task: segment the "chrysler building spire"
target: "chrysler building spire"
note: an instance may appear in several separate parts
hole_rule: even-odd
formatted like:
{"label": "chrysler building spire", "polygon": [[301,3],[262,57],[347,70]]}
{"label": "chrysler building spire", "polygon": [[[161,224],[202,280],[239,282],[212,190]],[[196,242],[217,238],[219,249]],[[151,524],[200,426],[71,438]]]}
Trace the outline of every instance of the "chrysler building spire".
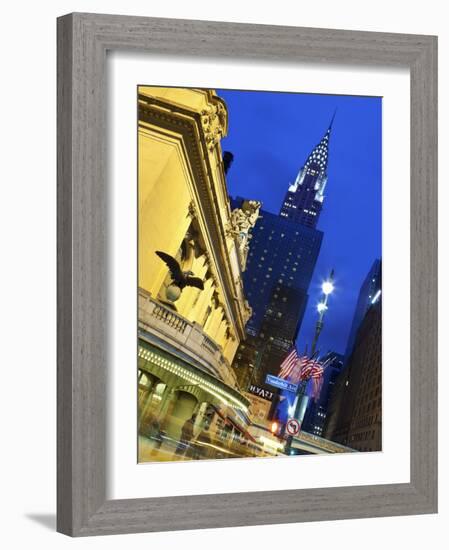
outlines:
{"label": "chrysler building spire", "polygon": [[298,173],[294,184],[290,185],[285,197],[280,211],[280,215],[285,218],[290,219],[307,226],[312,227],[316,227],[324,199],[324,192],[327,181],[327,172],[329,141],[333,123],[335,116],[334,112],[328,128],[322,139],[315,147],[309,155],[305,163]]}

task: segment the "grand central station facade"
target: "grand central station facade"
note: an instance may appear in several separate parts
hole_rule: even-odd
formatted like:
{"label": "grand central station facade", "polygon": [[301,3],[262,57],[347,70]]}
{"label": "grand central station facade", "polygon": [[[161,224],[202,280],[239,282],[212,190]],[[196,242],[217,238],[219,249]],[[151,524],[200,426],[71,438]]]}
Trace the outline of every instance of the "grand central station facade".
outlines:
{"label": "grand central station facade", "polygon": [[251,228],[257,223],[260,205],[257,201],[247,201],[238,209],[231,210],[226,183],[226,168],[220,142],[227,132],[228,116],[225,103],[212,90],[145,87],[138,87],[138,154],[139,160],[138,189],[138,256],[138,343],[139,461],[172,460],[176,453],[154,449],[146,438],[152,427],[174,446],[185,437],[184,426],[191,420],[191,436],[207,431],[205,454],[210,458],[271,455],[275,451],[276,442],[264,447],[249,431],[251,397],[239,387],[232,363],[239,344],[245,337],[245,326],[252,313],[244,294],[242,278],[248,252]]}

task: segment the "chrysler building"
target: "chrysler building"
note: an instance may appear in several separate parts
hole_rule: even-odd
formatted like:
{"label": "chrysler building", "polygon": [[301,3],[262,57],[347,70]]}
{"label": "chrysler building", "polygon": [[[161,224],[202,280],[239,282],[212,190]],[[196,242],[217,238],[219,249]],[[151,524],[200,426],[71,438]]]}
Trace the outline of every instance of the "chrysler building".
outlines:
{"label": "chrysler building", "polygon": [[291,220],[311,228],[316,228],[321,211],[324,198],[324,192],[327,181],[327,170],[329,141],[335,113],[326,132],[321,140],[312,151],[308,157],[305,163],[298,173],[294,183],[289,187],[280,210],[280,216]]}

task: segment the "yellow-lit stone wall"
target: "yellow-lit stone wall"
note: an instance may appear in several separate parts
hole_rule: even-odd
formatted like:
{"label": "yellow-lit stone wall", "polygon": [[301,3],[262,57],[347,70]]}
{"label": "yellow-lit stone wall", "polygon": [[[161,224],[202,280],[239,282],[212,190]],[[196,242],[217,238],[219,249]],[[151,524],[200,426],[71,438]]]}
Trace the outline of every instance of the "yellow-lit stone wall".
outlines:
{"label": "yellow-lit stone wall", "polygon": [[239,304],[239,314],[245,323],[249,314],[239,282],[241,274],[234,238],[225,231],[230,219],[230,209],[221,157],[220,139],[227,129],[226,111],[223,103],[212,91],[170,88],[140,87],[139,94],[155,100],[156,108],[167,109],[181,120],[188,119],[196,129],[203,154],[208,156],[208,179],[211,202],[217,210],[223,243],[211,243],[208,237],[203,214],[199,203],[195,180],[183,136],[171,128],[159,126],[153,123],[140,121],[138,139],[139,170],[138,174],[139,242],[139,286],[156,298],[164,296],[166,286],[170,280],[167,266],[155,253],[157,249],[180,258],[180,249],[189,230],[194,226],[195,234],[194,242],[200,245],[183,269],[189,269],[205,281],[205,289],[201,291],[192,287],[186,287],[175,305],[179,314],[203,327],[204,332],[222,348],[224,356],[231,364],[240,340],[235,315],[231,310],[230,300],[222,285],[224,274],[220,272],[214,258],[221,254],[230,273],[228,277],[232,282],[232,296]]}
{"label": "yellow-lit stone wall", "polygon": [[139,167],[139,285],[153,295],[157,295],[167,272],[166,266],[155,254],[155,250],[162,250],[175,257],[190,224],[190,219],[188,215],[188,207],[191,199],[188,187],[186,183],[186,171],[179,149],[179,144],[167,137],[163,142],[155,132],[144,129],[139,129],[138,147]]}

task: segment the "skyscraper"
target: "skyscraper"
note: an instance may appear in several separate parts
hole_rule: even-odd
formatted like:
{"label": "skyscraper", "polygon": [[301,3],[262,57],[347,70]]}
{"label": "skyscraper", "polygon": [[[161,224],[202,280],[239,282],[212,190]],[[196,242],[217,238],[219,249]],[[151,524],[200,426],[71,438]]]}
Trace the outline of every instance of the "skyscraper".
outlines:
{"label": "skyscraper", "polygon": [[[252,382],[264,387],[267,374],[278,374],[280,364],[296,340],[302,321],[308,298],[308,291],[321,246],[323,233],[316,228],[324,198],[324,190],[327,180],[327,170],[328,148],[332,121],[323,138],[310,154],[298,174],[294,184],[289,187],[278,215],[262,209],[260,213],[261,218],[253,229],[246,270],[243,277],[244,288],[253,313],[245,329],[257,350]],[[231,202],[233,207],[239,207],[244,199],[238,198]]]}
{"label": "skyscraper", "polygon": [[291,220],[311,228],[316,228],[324,200],[324,192],[327,181],[327,169],[329,144],[333,120],[334,116],[325,134],[321,140],[312,151],[308,157],[305,163],[298,173],[294,183],[290,185],[284,199],[280,212],[281,217]]}
{"label": "skyscraper", "polygon": [[345,369],[339,376],[330,397],[327,416],[324,428],[324,436],[331,440],[361,451],[380,451],[382,446],[382,333],[381,329],[382,315],[381,300],[376,300],[368,309],[357,331],[353,349]]}
{"label": "skyscraper", "polygon": [[296,337],[303,315],[307,300],[307,293],[322,242],[323,233],[266,211],[262,210],[258,222],[252,231],[252,236],[246,268],[243,278],[244,284],[253,313],[247,325],[247,332],[253,335],[261,333],[262,325],[268,323],[275,331],[285,335],[291,343]]}
{"label": "skyscraper", "polygon": [[345,355],[345,360],[347,361],[353,349],[357,332],[365,315],[372,303],[375,303],[379,297],[381,286],[381,260],[376,259],[373,263],[360,289],[358,298],[349,335]]}

